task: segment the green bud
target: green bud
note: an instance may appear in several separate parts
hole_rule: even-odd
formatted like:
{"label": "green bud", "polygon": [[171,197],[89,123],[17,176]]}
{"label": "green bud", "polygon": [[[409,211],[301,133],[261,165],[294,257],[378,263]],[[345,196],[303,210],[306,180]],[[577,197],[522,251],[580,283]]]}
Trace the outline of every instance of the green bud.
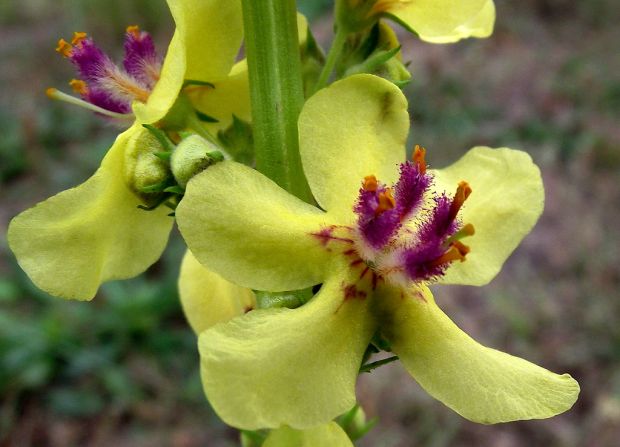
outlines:
{"label": "green bud", "polygon": [[274,308],[296,308],[301,306],[311,299],[313,295],[311,288],[294,291],[282,292],[255,291],[255,293],[257,304],[257,308],[261,309]]}
{"label": "green bud", "polygon": [[156,155],[164,150],[162,145],[155,136],[145,129],[140,129],[130,140],[125,151],[124,175],[126,183],[132,191],[148,205],[157,202],[170,177],[170,171],[167,163]]}
{"label": "green bud", "polygon": [[215,163],[223,160],[223,156],[219,149],[219,147],[197,135],[192,135],[183,139],[172,154],[170,161],[171,170],[179,186],[185,188],[189,180],[194,176]]}

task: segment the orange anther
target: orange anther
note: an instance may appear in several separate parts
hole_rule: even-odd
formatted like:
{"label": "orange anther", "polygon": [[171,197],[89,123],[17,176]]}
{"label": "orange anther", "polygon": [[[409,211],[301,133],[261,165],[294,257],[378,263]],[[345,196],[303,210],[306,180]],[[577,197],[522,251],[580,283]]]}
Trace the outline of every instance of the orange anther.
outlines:
{"label": "orange anther", "polygon": [[71,42],[73,45],[77,45],[87,38],[87,33],[83,32],[74,32],[73,37]]}
{"label": "orange anther", "polygon": [[68,43],[68,42],[61,38],[58,42],[55,50],[59,53],[65,57],[70,57],[73,49],[72,45]]}
{"label": "orange anther", "polygon": [[425,174],[426,170],[426,163],[425,161],[426,149],[420,145],[416,145],[413,152],[412,159],[417,166],[421,174]]}
{"label": "orange anther", "polygon": [[387,189],[378,194],[378,198],[379,204],[375,212],[378,215],[382,213],[395,207],[395,200],[392,195],[391,189]]}
{"label": "orange anther", "polygon": [[435,267],[444,264],[453,262],[458,260],[462,261],[465,259],[464,255],[460,251],[460,250],[453,245],[442,255],[437,258],[430,263],[430,267]]}
{"label": "orange anther", "polygon": [[465,256],[471,251],[470,247],[466,245],[459,241],[455,241],[452,243],[452,247],[456,248],[458,250],[462,257],[461,261],[465,261]]}
{"label": "orange anther", "polygon": [[362,188],[367,191],[373,192],[377,190],[378,186],[378,182],[375,176],[374,175],[370,175],[365,177],[362,183]]}
{"label": "orange anther", "polygon": [[450,207],[450,211],[449,216],[450,220],[454,220],[462,206],[472,192],[472,189],[466,181],[461,181],[458,185],[457,189]]}
{"label": "orange anther", "polygon": [[140,37],[140,29],[138,25],[131,25],[126,28],[126,31],[127,33],[132,35],[135,39],[139,39]]}
{"label": "orange anther", "polygon": [[83,95],[87,93],[88,92],[88,88],[86,82],[76,79],[72,79],[69,83],[69,84],[75,92],[81,95]]}
{"label": "orange anther", "polygon": [[473,225],[474,224],[469,223],[465,225],[464,224],[463,228],[458,232],[464,236],[462,237],[469,236],[473,236],[475,233],[475,229]]}

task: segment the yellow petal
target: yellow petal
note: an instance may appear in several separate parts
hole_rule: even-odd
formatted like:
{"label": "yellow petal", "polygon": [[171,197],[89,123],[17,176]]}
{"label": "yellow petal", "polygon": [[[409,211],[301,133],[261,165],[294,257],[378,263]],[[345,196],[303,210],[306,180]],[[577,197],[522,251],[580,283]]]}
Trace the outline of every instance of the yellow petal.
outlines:
{"label": "yellow petal", "polygon": [[214,83],[214,88],[209,87],[187,88],[186,91],[195,107],[200,111],[218,120],[218,122],[210,124],[205,123],[205,127],[215,134],[217,130],[227,128],[232,122],[233,115],[246,121],[251,121],[251,114],[249,86],[247,66],[245,59],[235,65],[227,77],[219,81]]}
{"label": "yellow petal", "polygon": [[579,384],[568,374],[558,375],[523,359],[480,345],[457,327],[437,306],[430,291],[425,287],[405,293],[395,289],[384,287],[374,302],[383,333],[407,370],[427,392],[464,417],[475,422],[489,424],[519,420],[548,418],[570,409],[576,400],[579,392]]}
{"label": "yellow petal", "polygon": [[190,180],[184,197],[175,212],[179,228],[190,250],[203,265],[230,281],[245,287],[259,290],[284,291],[301,289],[321,282],[329,274],[333,256],[313,234],[334,223],[320,210],[298,199],[258,172],[244,165],[230,161],[224,161],[207,169]]}
{"label": "yellow petal", "polygon": [[459,214],[463,223],[474,224],[475,234],[462,241],[472,249],[465,262],[454,262],[439,283],[451,284],[484,285],[494,278],[508,257],[534,226],[542,212],[544,201],[544,191],[540,171],[527,153],[506,148],[494,149],[486,147],[474,147],[454,164],[444,169],[433,171],[436,177],[436,187],[453,195],[459,181],[466,180],[473,190]]}
{"label": "yellow petal", "polygon": [[332,215],[349,220],[353,218],[353,207],[364,177],[372,174],[387,184],[394,182],[398,174],[398,164],[405,160],[405,144],[409,127],[409,118],[406,98],[394,84],[378,77],[364,74],[349,77],[321,90],[306,102],[299,118],[300,150],[303,168],[317,202]]}
{"label": "yellow petal", "polygon": [[166,245],[173,219],[167,216],[169,210],[165,207],[149,212],[136,208],[141,202],[126,185],[123,174],[125,149],[132,139],[142,127],[135,125],[119,136],[95,174],[81,185],[62,192],[25,211],[13,219],[9,227],[8,242],[22,268],[36,285],[50,294],[66,298],[88,300],[94,297],[100,284],[109,280],[130,278],[142,272],[158,259]]}
{"label": "yellow petal", "polygon": [[242,34],[241,5],[239,0],[167,0],[176,25],[176,29],[167,51],[160,77],[146,103],[136,102],[131,106],[139,123],[153,123],[163,118],[173,106],[186,79],[215,82],[226,78],[233,65],[241,44]]}
{"label": "yellow petal", "polygon": [[181,266],[178,285],[181,303],[186,317],[195,333],[198,334],[220,322],[225,322],[256,307],[254,293],[249,289],[240,287],[225,280],[220,276],[203,267],[188,250],[183,259]]}
{"label": "yellow petal", "polygon": [[492,32],[495,16],[495,12],[493,0],[418,0],[412,1],[404,0],[385,3],[394,3],[387,11],[388,16],[391,16],[407,28],[416,33],[423,40],[435,43],[442,43],[455,42],[463,38],[472,37],[486,37]]}
{"label": "yellow petal", "polygon": [[340,269],[324,283],[318,294],[306,304],[298,308],[259,309],[208,329],[199,336],[202,379],[206,395],[217,414],[229,425],[244,429],[277,428],[284,424],[297,429],[305,429],[327,423],[355,405],[355,384],[363,354],[376,327],[368,311],[367,300],[345,298],[345,287],[349,279],[346,272]]}
{"label": "yellow petal", "polygon": [[168,0],[168,4],[173,14],[178,32],[181,37],[187,59],[187,68],[184,78],[212,82],[224,78],[230,71],[240,48],[243,35],[241,4],[240,0]]}
{"label": "yellow petal", "polygon": [[177,30],[174,35],[168,48],[159,79],[145,104],[138,101],[133,101],[132,108],[138,122],[142,124],[150,124],[160,120],[165,116],[172,107],[178,96],[184,81],[186,66],[186,55],[180,32]]}

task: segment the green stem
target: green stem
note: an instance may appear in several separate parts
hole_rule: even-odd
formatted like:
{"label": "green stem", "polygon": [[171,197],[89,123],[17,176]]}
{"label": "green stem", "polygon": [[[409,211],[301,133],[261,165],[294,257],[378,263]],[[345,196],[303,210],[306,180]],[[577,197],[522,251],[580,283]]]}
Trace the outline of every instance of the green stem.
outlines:
{"label": "green stem", "polygon": [[327,56],[325,64],[320,74],[314,89],[315,92],[325,87],[333,71],[336,64],[342,53],[348,34],[343,27],[338,27],[333,41]]}
{"label": "green stem", "polygon": [[303,200],[310,202],[312,198],[302,170],[299,149],[297,121],[304,101],[297,24],[296,0],[242,0],[245,34],[245,45],[249,74],[256,161],[256,168],[285,189]]}

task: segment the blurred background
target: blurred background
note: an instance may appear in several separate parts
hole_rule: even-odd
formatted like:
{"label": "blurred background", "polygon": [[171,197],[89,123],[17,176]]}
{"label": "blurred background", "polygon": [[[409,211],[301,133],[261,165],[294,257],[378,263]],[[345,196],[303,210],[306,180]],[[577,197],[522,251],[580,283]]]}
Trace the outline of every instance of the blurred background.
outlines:
{"label": "blurred background", "polygon": [[[550,420],[487,426],[471,424],[429,397],[396,362],[361,377],[357,394],[369,417],[378,417],[381,421],[359,445],[366,447],[516,446],[609,447],[620,445],[620,67],[620,3],[616,0],[523,0],[519,2],[497,0],[498,20],[494,37],[446,46],[425,44],[401,33],[405,61],[410,59],[413,81],[405,89],[410,101],[413,141],[429,148],[428,160],[435,168],[447,165],[474,145],[505,146],[527,150],[542,169],[546,190],[546,207],[540,222],[509,260],[500,275],[486,288],[435,287],[439,305],[466,331],[482,343],[526,358],[557,372],[570,372],[582,386],[581,398],[570,412]],[[205,400],[200,385],[195,337],[185,322],[177,299],[176,282],[183,245],[176,232],[162,260],[136,280],[107,283],[92,303],[68,302],[50,297],[36,289],[18,267],[6,244],[6,228],[11,217],[46,197],[81,182],[93,173],[118,131],[87,111],[48,100],[43,91],[51,85],[69,91],[66,82],[74,76],[72,66],[53,51],[58,37],[69,38],[74,30],[87,31],[115,57],[121,57],[124,28],[133,23],[152,32],[162,51],[172,35],[172,23],[163,1],[143,0],[0,0],[0,313],[0,446],[128,446],[221,447],[238,445],[237,432],[221,424]],[[309,16],[318,41],[327,46],[331,38],[330,1],[299,0],[299,8]]]}

